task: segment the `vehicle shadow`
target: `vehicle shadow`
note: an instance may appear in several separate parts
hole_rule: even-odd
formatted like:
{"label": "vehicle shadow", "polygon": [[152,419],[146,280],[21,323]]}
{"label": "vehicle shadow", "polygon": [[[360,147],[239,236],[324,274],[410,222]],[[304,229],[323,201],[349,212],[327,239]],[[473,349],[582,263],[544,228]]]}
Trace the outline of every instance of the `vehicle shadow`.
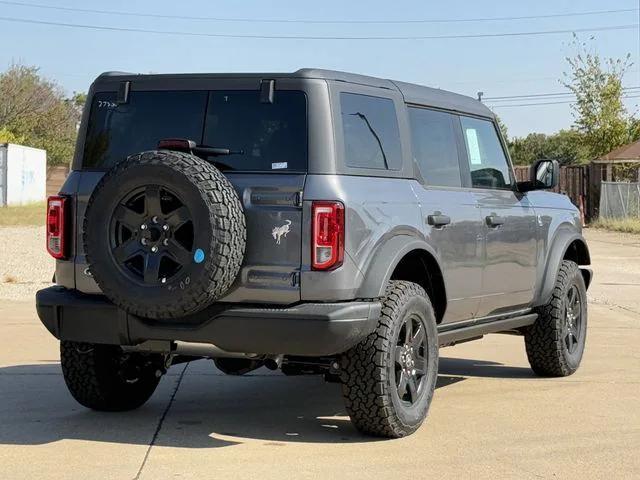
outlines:
{"label": "vehicle shadow", "polygon": [[[136,411],[120,413],[93,412],[82,407],[73,400],[65,387],[59,363],[0,367],[0,444],[17,445],[40,445],[68,439],[147,445],[155,438],[154,445],[188,448],[213,448],[253,442],[277,446],[292,442],[327,443],[363,443],[380,440],[359,434],[351,424],[345,411],[339,384],[325,383],[322,378],[314,376],[289,377],[262,369],[241,377],[226,376],[214,369],[212,362],[201,361],[173,367],[149,402]],[[488,376],[492,371],[499,377],[520,376],[519,369],[462,359],[442,359],[437,388],[442,388],[475,376]]]}

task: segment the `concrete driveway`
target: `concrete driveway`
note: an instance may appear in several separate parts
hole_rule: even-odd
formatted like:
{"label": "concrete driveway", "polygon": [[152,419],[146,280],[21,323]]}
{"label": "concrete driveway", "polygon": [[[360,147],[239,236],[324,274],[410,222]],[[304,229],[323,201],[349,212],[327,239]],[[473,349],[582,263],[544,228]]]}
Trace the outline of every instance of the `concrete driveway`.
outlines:
{"label": "concrete driveway", "polygon": [[244,377],[227,377],[216,371],[211,361],[200,361],[172,368],[149,403],[137,411],[121,414],[94,413],[77,405],[67,393],[59,366],[57,342],[40,325],[31,302],[4,302],[0,307],[0,338],[4,339],[0,357],[0,478],[170,479],[240,478],[244,479],[359,478],[637,478],[640,463],[640,241],[635,237],[588,232],[597,278],[591,294],[589,335],[582,369],[566,379],[539,379],[529,370],[521,337],[497,335],[442,350],[439,384],[426,424],[413,436],[399,440],[375,440],[356,433],[345,416],[339,387],[314,377],[286,377],[263,369]]}

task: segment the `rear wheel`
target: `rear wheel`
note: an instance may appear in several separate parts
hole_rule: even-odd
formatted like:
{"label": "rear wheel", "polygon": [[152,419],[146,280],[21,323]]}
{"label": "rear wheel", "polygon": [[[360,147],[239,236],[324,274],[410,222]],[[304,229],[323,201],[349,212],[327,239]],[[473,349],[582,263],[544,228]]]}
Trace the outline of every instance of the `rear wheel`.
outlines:
{"label": "rear wheel", "polygon": [[60,346],[62,371],[67,386],[74,399],[87,408],[102,411],[125,411],[137,408],[146,402],[156,389],[164,366],[164,359],[162,355],[124,352],[120,346],[62,341]]}
{"label": "rear wheel", "polygon": [[426,293],[418,284],[405,281],[391,281],[387,289],[379,322],[375,331],[354,347],[341,356],[341,377],[346,408],[354,425],[361,431],[371,435],[395,438],[406,436],[417,430],[426,417],[436,384],[438,364],[438,348],[436,324],[432,306]]}
{"label": "rear wheel", "polygon": [[537,375],[560,377],[571,375],[577,370],[581,362],[586,341],[587,325],[587,300],[585,283],[578,266],[575,262],[565,260],[561,264],[554,289],[551,297],[546,305],[538,308],[538,319],[525,333],[525,343],[528,359],[532,368]]}

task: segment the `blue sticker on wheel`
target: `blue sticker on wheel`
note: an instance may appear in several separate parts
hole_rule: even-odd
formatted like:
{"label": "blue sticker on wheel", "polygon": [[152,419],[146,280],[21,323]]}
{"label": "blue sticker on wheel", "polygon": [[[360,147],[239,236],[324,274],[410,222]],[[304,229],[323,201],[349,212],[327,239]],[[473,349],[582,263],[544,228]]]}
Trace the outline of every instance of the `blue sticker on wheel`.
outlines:
{"label": "blue sticker on wheel", "polygon": [[202,249],[197,249],[194,254],[194,262],[199,264],[203,262],[205,258],[205,255]]}

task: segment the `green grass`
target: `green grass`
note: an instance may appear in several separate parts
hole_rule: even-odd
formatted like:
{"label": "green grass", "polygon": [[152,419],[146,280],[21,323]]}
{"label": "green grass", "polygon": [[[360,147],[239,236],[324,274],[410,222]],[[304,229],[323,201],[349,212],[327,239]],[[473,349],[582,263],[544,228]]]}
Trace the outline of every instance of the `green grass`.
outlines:
{"label": "green grass", "polygon": [[623,218],[617,219],[601,218],[590,224],[590,227],[626,233],[640,234],[640,218]]}
{"label": "green grass", "polygon": [[36,225],[44,225],[46,217],[46,206],[44,202],[39,202],[21,206],[0,207],[0,226],[13,226]]}

